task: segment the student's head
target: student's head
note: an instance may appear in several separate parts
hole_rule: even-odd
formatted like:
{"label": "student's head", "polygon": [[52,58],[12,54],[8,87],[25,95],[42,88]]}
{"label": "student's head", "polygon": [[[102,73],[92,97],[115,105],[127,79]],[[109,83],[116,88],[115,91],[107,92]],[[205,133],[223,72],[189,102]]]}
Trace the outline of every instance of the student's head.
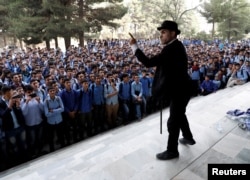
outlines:
{"label": "student's head", "polygon": [[4,99],[9,100],[12,98],[14,99],[15,97],[19,95],[19,94],[15,88],[16,87],[12,86],[3,85],[1,89],[2,97],[3,95]]}
{"label": "student's head", "polygon": [[235,66],[236,70],[239,70],[241,66],[240,63],[235,63]]}
{"label": "student's head", "polygon": [[129,80],[129,74],[125,73],[122,75],[122,79],[124,82],[128,82]]}
{"label": "student's head", "polygon": [[210,80],[210,77],[206,75],[205,78],[206,81]]}
{"label": "student's head", "polygon": [[107,76],[107,80],[108,78],[109,84],[111,82],[113,78],[113,74],[112,73],[108,73]]}
{"label": "student's head", "polygon": [[[95,74],[94,73],[90,73],[89,76],[90,81],[93,82],[94,82],[95,78]],[[100,78],[101,78],[101,77],[100,76]]]}
{"label": "student's head", "polygon": [[64,85],[66,90],[70,90],[71,88],[71,82],[69,78],[65,78],[64,81]]}
{"label": "student's head", "polygon": [[77,79],[80,83],[82,79],[83,80],[85,77],[85,73],[82,71],[81,71],[77,73],[76,76]]}
{"label": "student's head", "polygon": [[88,88],[89,83],[87,79],[85,79],[81,81],[81,84],[84,90],[87,90]]}
{"label": "student's head", "polygon": [[4,71],[3,69],[3,73],[6,78],[11,78],[11,74],[12,75],[10,70],[9,69],[5,69]]}
{"label": "student's head", "polygon": [[95,83],[97,84],[101,84],[101,79],[100,75],[96,75],[95,78]]}
{"label": "student's head", "polygon": [[18,83],[20,79],[19,78],[19,74],[17,73],[13,73],[11,76],[11,78],[14,83]]}
{"label": "student's head", "polygon": [[12,91],[14,92],[13,96],[17,96],[15,95],[19,96],[19,99],[24,96],[24,90],[22,86],[18,87]]}
{"label": "student's head", "polygon": [[33,93],[34,89],[32,86],[33,85],[25,85],[24,88],[24,93],[28,95]]}
{"label": "student's head", "polygon": [[43,78],[42,71],[41,69],[37,69],[36,72],[36,78],[41,79]]}
{"label": "student's head", "polygon": [[30,80],[30,85],[33,87],[34,91],[38,90],[39,86],[39,80],[34,78]]}
{"label": "student's head", "polygon": [[73,69],[70,67],[69,66],[66,70],[66,74],[69,78],[70,77],[73,75]]}
{"label": "student's head", "polygon": [[45,83],[46,85],[50,85],[50,84],[52,81],[53,80],[51,75],[46,75],[45,78]]}
{"label": "student's head", "polygon": [[14,94],[13,89],[11,86],[3,85],[1,89],[2,96],[7,100],[11,99],[11,98],[13,95]]}
{"label": "student's head", "polygon": [[138,74],[135,74],[134,78],[135,82],[139,83],[140,79]]}
{"label": "student's head", "polygon": [[142,76],[145,77],[146,77],[147,73],[147,71],[148,70],[144,69],[142,71]]}
{"label": "student's head", "polygon": [[54,80],[51,82],[51,85],[55,90],[56,93],[59,92],[58,82]]}
{"label": "student's head", "polygon": [[55,97],[56,91],[54,87],[53,86],[49,86],[51,87],[48,87],[47,91],[48,90],[49,97],[53,99]]}
{"label": "student's head", "polygon": [[62,66],[59,66],[58,70],[59,68],[59,74],[65,75],[64,74],[65,71],[64,66],[60,65]]}

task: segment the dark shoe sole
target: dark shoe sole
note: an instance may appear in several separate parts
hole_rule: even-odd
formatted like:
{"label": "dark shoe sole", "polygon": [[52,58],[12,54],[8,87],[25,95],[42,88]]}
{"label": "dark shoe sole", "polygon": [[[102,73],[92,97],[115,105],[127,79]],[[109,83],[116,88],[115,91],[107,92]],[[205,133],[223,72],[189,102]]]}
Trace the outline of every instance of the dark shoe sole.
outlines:
{"label": "dark shoe sole", "polygon": [[156,158],[160,160],[168,160],[172,159],[177,158],[179,157],[179,153],[177,152],[178,153],[167,152],[169,151],[164,151],[164,152],[156,154]]}
{"label": "dark shoe sole", "polygon": [[190,140],[185,138],[181,138],[180,140],[179,138],[179,142],[184,145],[193,145],[197,143],[193,140],[194,139]]}

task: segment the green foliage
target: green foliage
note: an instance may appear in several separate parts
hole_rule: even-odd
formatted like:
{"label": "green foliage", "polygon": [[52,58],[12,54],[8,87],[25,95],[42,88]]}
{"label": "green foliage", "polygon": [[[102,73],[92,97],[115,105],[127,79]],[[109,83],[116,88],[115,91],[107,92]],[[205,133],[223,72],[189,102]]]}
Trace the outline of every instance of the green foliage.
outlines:
{"label": "green foliage", "polygon": [[[234,40],[241,39],[246,31],[247,27],[249,27],[250,22],[249,17],[245,15],[248,14],[250,9],[248,8],[250,7],[249,3],[245,0],[226,0],[228,1],[220,0],[210,0],[209,2],[205,2],[202,7],[204,8],[201,12],[200,10],[201,15],[206,18],[207,22],[210,23],[217,24],[218,27],[217,30],[221,37],[222,38],[230,40]],[[215,32],[214,28],[211,34],[214,34]]]}
{"label": "green foliage", "polygon": [[223,17],[222,16],[226,10],[223,5],[222,7],[221,4],[225,1],[223,0],[210,0],[210,2],[204,2],[204,4],[202,6],[203,9],[199,11],[202,16],[205,17],[208,23],[214,23],[221,22]]}
{"label": "green foliage", "polygon": [[223,38],[231,40],[236,40],[240,39],[244,37],[245,31],[249,25],[249,21],[247,16],[245,15],[249,13],[249,4],[244,0],[239,0],[237,1],[233,1],[225,3],[224,5],[227,10],[227,12],[225,12],[225,16],[228,17],[224,19],[224,21],[219,24],[219,26],[218,30],[219,30],[223,37]]}
{"label": "green foliage", "polygon": [[[129,8],[128,13],[131,18],[130,20],[132,25],[140,28],[143,29],[143,34],[148,34],[147,37],[153,37],[158,36],[158,33],[156,29],[157,26],[162,23],[162,21],[167,19],[175,21],[179,23],[180,29],[186,29],[186,27],[190,27],[190,24],[191,20],[189,16],[190,16],[191,12],[195,10],[196,8],[197,7],[193,7],[189,9],[186,8],[184,0],[153,0],[155,1],[149,0],[131,0],[131,3],[127,4]],[[137,35],[141,33],[138,30]],[[135,33],[135,29],[133,33]]]}
{"label": "green foliage", "polygon": [[70,37],[80,38],[78,37],[85,32],[94,32],[96,33],[101,31],[103,25],[115,27],[119,25],[111,21],[121,18],[128,10],[121,4],[122,0],[109,0],[108,6],[95,8],[94,6],[104,1],[102,0],[8,0],[0,0],[0,25],[1,29],[12,34],[16,37],[22,40],[27,44],[35,44],[50,40],[59,37],[65,37],[65,42],[70,43]]}

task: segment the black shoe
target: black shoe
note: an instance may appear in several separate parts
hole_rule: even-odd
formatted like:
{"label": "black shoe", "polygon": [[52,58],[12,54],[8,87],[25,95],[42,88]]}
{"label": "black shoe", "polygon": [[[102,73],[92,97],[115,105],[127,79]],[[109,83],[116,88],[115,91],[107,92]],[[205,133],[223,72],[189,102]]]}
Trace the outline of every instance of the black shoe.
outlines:
{"label": "black shoe", "polygon": [[160,160],[168,160],[179,157],[179,153],[177,152],[170,152],[166,150],[167,151],[161,152],[163,153],[156,154],[156,158]]}
{"label": "black shoe", "polygon": [[192,139],[180,138],[179,141],[181,144],[186,145],[194,145],[196,143],[194,139]]}

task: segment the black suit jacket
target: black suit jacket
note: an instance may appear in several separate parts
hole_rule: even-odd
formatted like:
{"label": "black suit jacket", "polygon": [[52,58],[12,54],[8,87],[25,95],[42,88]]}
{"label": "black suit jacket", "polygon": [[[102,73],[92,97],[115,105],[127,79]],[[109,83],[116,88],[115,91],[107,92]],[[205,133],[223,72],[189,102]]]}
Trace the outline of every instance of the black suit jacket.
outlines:
{"label": "black suit jacket", "polygon": [[187,56],[186,51],[182,43],[177,39],[170,44],[165,46],[159,54],[154,56],[150,58],[146,57],[144,53],[139,49],[136,50],[135,55],[138,59],[141,62],[147,67],[152,67],[156,66],[156,70],[154,80],[153,79],[152,92],[153,96],[160,98],[170,98],[176,95],[180,95],[180,93],[184,93],[190,94],[190,86],[191,81],[190,77],[187,72],[188,66],[188,60]]}
{"label": "black suit jacket", "polygon": [[[13,129],[14,127],[13,119],[11,115],[11,110],[9,109],[8,108],[6,103],[0,98],[0,115],[2,119],[2,127],[3,131],[8,131]],[[19,108],[14,107],[12,108],[16,116],[18,124],[21,126],[23,126],[25,123],[24,117],[22,113],[22,110]]]}

